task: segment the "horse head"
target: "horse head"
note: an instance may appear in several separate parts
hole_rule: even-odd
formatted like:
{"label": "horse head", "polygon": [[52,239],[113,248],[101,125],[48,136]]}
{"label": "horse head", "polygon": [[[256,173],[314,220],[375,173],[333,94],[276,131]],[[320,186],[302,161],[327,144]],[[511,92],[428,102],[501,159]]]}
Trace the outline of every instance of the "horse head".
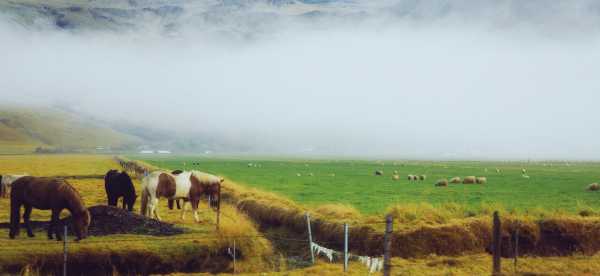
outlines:
{"label": "horse head", "polygon": [[222,177],[219,182],[215,182],[208,184],[205,190],[206,194],[210,195],[210,206],[217,209],[220,204],[221,184],[223,181]]}
{"label": "horse head", "polygon": [[136,201],[137,197],[135,193],[134,185],[131,178],[127,173],[127,172],[124,171],[119,174],[119,183],[124,187],[131,187],[131,190],[128,190],[124,197],[125,205],[126,203],[128,211],[133,211],[133,207]]}
{"label": "horse head", "polygon": [[88,231],[89,226],[91,222],[91,217],[89,212],[86,208],[83,211],[72,215],[75,235],[77,236],[76,241],[82,240],[83,239],[87,237]]}

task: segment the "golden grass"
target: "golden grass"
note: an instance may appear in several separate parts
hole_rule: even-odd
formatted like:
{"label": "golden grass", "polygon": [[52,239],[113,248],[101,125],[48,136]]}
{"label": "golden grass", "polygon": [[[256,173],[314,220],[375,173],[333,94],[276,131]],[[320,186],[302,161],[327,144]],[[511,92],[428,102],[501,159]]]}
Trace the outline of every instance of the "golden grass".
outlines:
{"label": "golden grass", "polygon": [[350,205],[346,204],[341,204],[327,204],[321,205],[315,208],[314,212],[324,217],[331,218],[335,218],[343,220],[357,220],[361,218],[362,214],[354,207]]}
{"label": "golden grass", "polygon": [[116,168],[116,163],[112,160],[112,156],[106,155],[77,155],[73,154],[71,155],[8,155],[0,156],[0,174],[22,174],[26,173],[35,176],[59,176],[82,175],[102,175],[112,168]]}

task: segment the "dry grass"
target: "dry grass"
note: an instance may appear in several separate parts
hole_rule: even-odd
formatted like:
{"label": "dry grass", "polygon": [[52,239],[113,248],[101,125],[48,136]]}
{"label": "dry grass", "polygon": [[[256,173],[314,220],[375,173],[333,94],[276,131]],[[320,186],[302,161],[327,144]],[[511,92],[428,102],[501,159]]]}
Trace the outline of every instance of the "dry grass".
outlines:
{"label": "dry grass", "polygon": [[335,218],[340,220],[353,221],[357,221],[363,217],[361,213],[354,207],[348,204],[341,204],[326,204],[318,206],[314,210],[315,213],[325,218]]}
{"label": "dry grass", "polygon": [[[486,254],[476,254],[452,258],[437,256],[430,256],[425,259],[404,259],[396,258],[392,259],[393,268],[392,275],[454,275],[458,276],[467,275],[492,275],[492,258]],[[597,255],[593,256],[551,257],[541,258],[533,257],[519,258],[517,269],[516,271],[512,259],[503,259],[502,274],[505,275],[596,275],[596,271],[600,271],[600,256]]]}

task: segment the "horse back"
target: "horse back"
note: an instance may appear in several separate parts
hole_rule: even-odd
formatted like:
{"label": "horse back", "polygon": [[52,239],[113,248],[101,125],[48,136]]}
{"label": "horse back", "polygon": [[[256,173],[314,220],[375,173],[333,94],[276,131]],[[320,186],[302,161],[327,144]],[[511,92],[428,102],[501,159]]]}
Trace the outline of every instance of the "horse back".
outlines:
{"label": "horse back", "polygon": [[165,173],[161,173],[158,177],[158,181],[156,189],[156,197],[161,198],[159,197],[164,197],[171,198],[175,196],[177,191],[177,184],[175,179],[172,175]]}
{"label": "horse back", "polygon": [[61,189],[61,185],[70,185],[62,179],[26,176],[18,179],[12,183],[11,200],[15,200],[21,203],[33,206],[38,209],[46,210],[56,208],[64,208],[67,203],[67,197],[74,196],[74,195],[66,193],[67,189]]}

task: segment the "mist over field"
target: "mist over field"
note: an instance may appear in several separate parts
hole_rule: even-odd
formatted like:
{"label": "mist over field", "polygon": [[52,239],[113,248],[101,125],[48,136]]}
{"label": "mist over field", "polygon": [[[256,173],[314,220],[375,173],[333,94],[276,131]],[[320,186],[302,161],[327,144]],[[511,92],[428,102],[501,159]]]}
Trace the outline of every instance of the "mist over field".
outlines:
{"label": "mist over field", "polygon": [[99,1],[75,10],[69,1],[49,1],[55,12],[47,12],[35,1],[0,4],[0,53],[0,96],[5,104],[60,106],[110,122],[123,122],[167,131],[173,135],[208,136],[233,146],[229,151],[262,154],[369,157],[374,158],[477,159],[597,159],[600,151],[598,104],[600,100],[600,4],[596,1],[391,1],[220,1],[197,3],[193,1],[130,1],[128,6],[120,1]]}

